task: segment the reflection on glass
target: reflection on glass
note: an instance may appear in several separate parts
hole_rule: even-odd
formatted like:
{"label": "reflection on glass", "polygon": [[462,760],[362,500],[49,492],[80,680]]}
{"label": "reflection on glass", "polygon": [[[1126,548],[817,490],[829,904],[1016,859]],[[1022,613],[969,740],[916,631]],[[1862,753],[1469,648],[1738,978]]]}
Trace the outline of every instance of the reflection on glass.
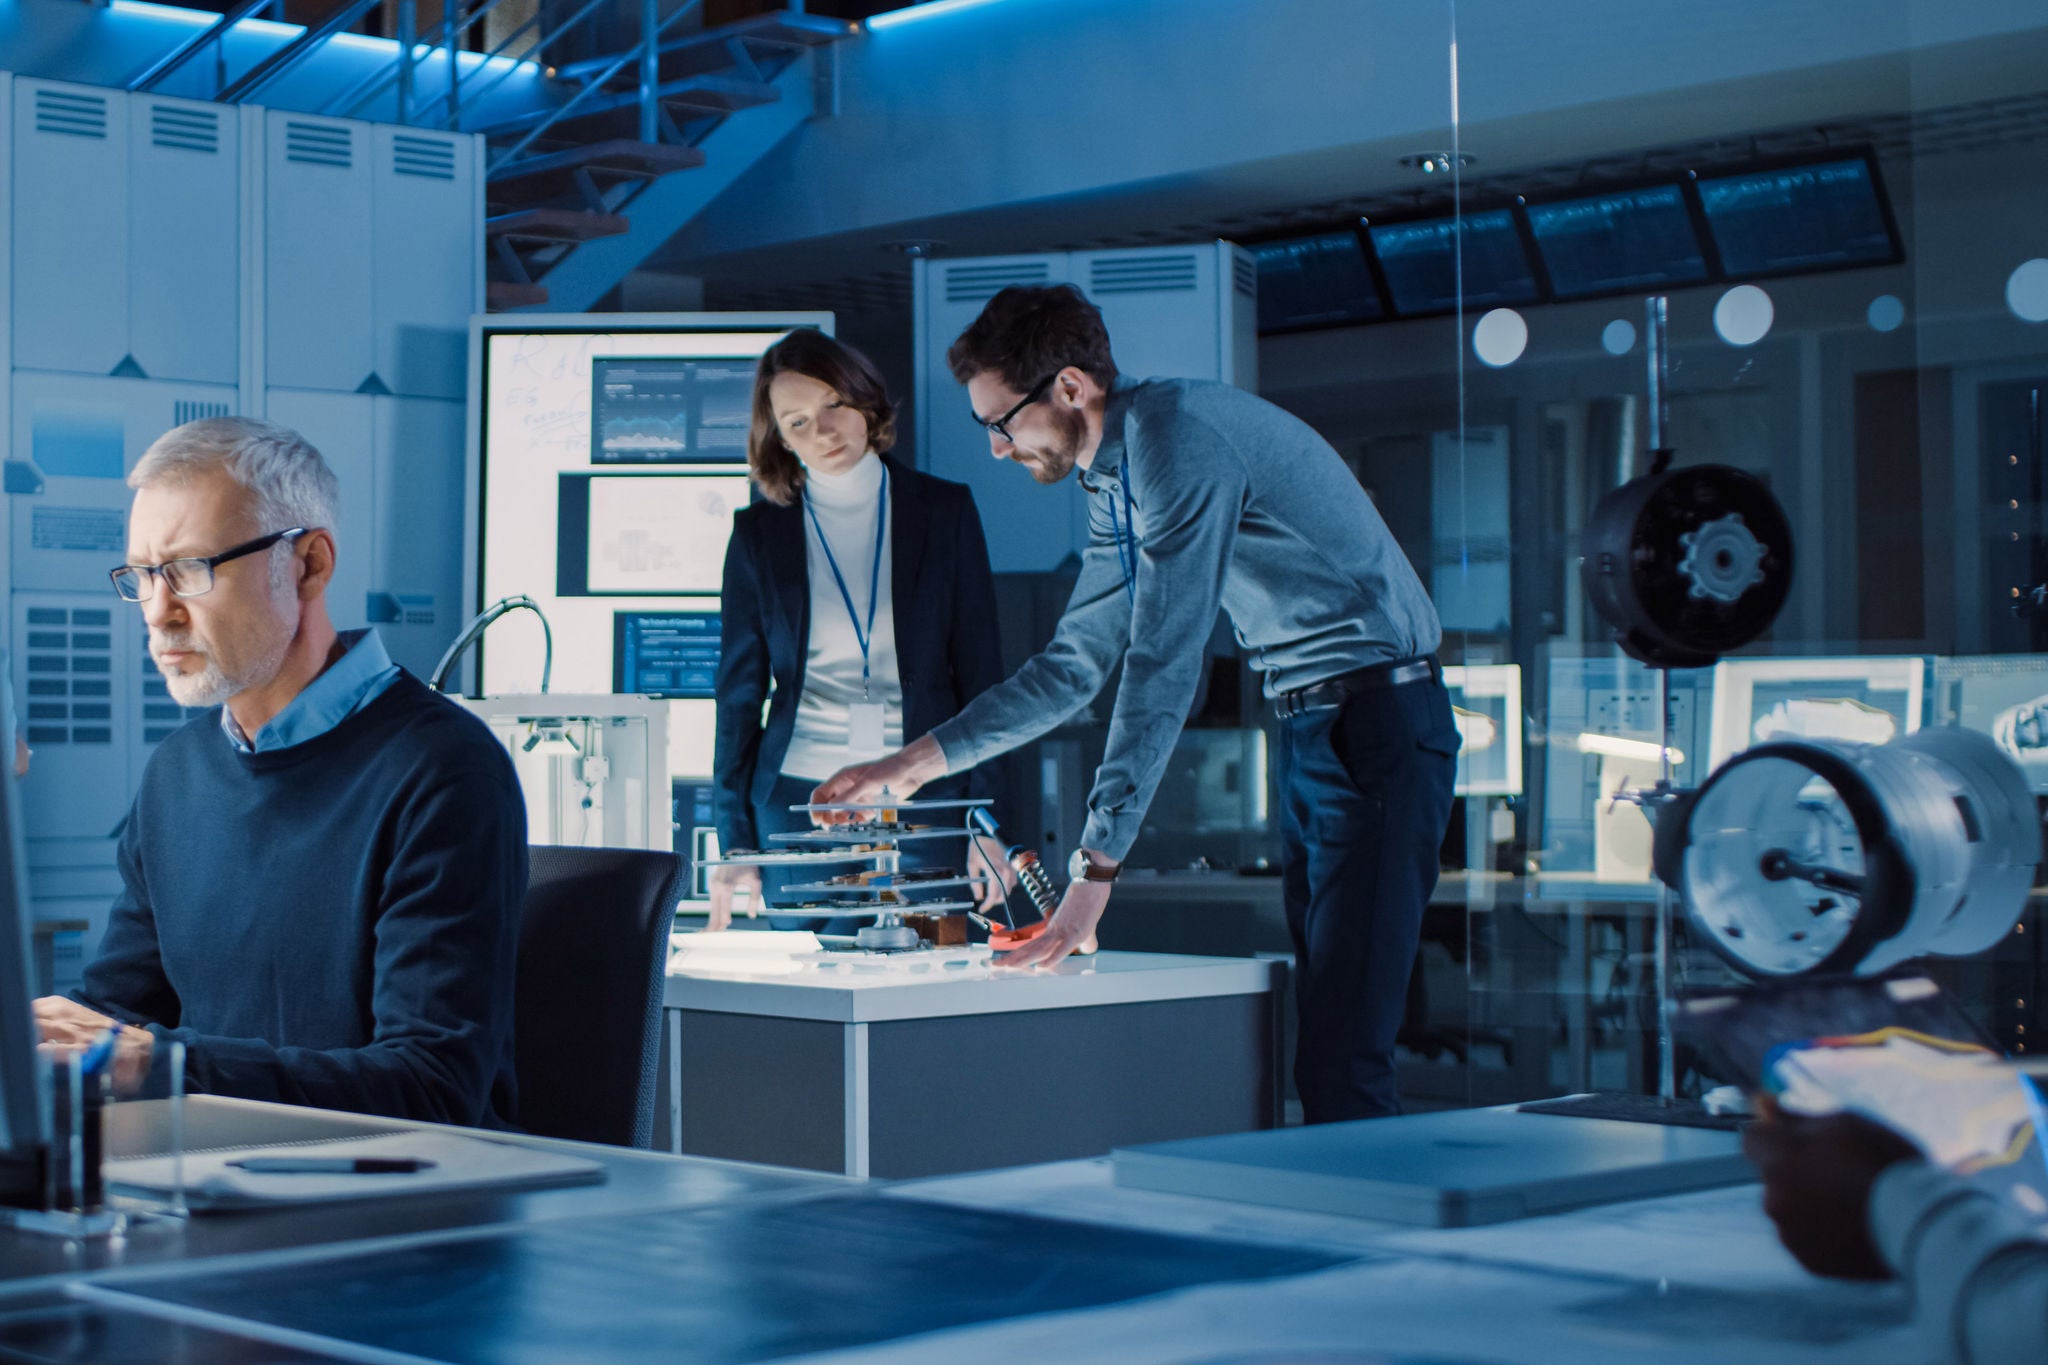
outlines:
{"label": "reflection on glass", "polygon": [[1473,339],[1474,350],[1479,359],[1489,366],[1500,368],[1511,364],[1521,357],[1528,344],[1529,328],[1521,314],[1508,307],[1488,311],[1475,325]]}
{"label": "reflection on glass", "polygon": [[1738,285],[1725,292],[1717,303],[1714,312],[1714,327],[1723,340],[1733,346],[1749,346],[1761,340],[1769,331],[1774,320],[1774,306],[1769,293],[1754,285]]}
{"label": "reflection on glass", "polygon": [[2023,263],[2012,271],[2006,286],[2006,301],[2012,313],[2023,321],[2032,322],[2048,321],[2048,259],[2034,258]]}

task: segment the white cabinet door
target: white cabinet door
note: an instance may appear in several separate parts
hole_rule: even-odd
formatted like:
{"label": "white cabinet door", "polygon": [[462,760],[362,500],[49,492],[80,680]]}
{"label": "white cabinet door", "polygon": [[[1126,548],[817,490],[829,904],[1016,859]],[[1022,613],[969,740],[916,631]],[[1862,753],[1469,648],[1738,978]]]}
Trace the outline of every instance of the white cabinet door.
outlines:
{"label": "white cabinet door", "polygon": [[264,246],[266,381],[272,387],[353,392],[364,385],[375,369],[374,306],[375,287],[371,142],[369,125],[270,111],[266,115]]}
{"label": "white cabinet door", "polygon": [[129,234],[128,189],[128,128],[119,92],[21,78],[14,82],[11,252],[13,362],[16,367],[105,375],[119,367],[128,349]]}
{"label": "white cabinet door", "polygon": [[241,281],[240,271],[239,122],[225,107],[192,101],[131,96],[128,109],[130,125],[129,352],[147,377],[233,384],[238,378]]}
{"label": "white cabinet door", "polygon": [[377,125],[370,133],[374,151],[375,371],[393,394],[458,399],[465,397],[468,320],[478,310],[476,256],[482,245],[475,184],[478,138]]}

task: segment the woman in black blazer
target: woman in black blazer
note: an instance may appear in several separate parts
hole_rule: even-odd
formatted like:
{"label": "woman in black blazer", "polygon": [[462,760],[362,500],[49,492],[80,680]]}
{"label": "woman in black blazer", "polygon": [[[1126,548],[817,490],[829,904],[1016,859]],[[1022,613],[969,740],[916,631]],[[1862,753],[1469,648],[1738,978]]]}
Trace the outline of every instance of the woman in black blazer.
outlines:
{"label": "woman in black blazer", "polygon": [[[991,571],[979,515],[967,487],[921,473],[884,454],[894,442],[894,407],[868,358],[813,329],[794,331],[762,355],[755,381],[748,463],[760,497],[735,515],[722,586],[722,649],[716,683],[715,816],[722,849],[766,849],[770,835],[807,827],[809,820],[787,808],[807,801],[818,782],[848,764],[878,757],[931,730],[1002,676]],[[763,870],[728,866],[713,870],[710,929],[729,924],[734,892],[745,889],[760,903]],[[919,797],[995,796],[996,775],[987,766],[920,789]],[[766,869],[770,892],[793,879]],[[841,920],[830,927],[847,933],[860,922]]]}

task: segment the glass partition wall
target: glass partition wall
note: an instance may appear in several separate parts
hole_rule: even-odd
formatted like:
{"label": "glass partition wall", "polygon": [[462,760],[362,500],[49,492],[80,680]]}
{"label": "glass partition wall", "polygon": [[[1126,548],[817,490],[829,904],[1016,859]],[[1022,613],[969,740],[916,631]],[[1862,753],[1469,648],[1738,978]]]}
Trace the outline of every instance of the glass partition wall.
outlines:
{"label": "glass partition wall", "polygon": [[[1705,1078],[1681,1045],[1659,1075],[1656,918],[1648,819],[1627,794],[1656,783],[1664,746],[1682,788],[1757,742],[1797,736],[1882,741],[1934,723],[1994,732],[2042,792],[2047,785],[2048,689],[2048,60],[2048,17],[2022,7],[1895,0],[1787,17],[1780,6],[1737,3],[1708,14],[1579,5],[1557,10],[1467,0],[1439,7],[1442,43],[1413,57],[1443,69],[1444,126],[1412,147],[1412,178],[1299,252],[1354,270],[1349,229],[1366,268],[1324,291],[1331,314],[1316,326],[1264,328],[1262,391],[1321,429],[1354,468],[1436,598],[1466,753],[1404,1042],[1404,1089],[1413,1105],[1495,1102],[1592,1089],[1698,1092]],[[1653,444],[1669,449],[1671,466],[1731,465],[1764,483],[1789,520],[1795,562],[1788,599],[1767,632],[1713,666],[1657,672],[1623,655],[1581,585],[1581,533],[1602,496],[1649,469]],[[1932,965],[2003,1047],[2025,1053],[2047,1023],[2037,910],[1988,951]],[[1678,984],[1726,979],[1730,968],[1678,912],[1669,947]],[[1668,318],[1663,409],[1651,405],[1652,300]]]}

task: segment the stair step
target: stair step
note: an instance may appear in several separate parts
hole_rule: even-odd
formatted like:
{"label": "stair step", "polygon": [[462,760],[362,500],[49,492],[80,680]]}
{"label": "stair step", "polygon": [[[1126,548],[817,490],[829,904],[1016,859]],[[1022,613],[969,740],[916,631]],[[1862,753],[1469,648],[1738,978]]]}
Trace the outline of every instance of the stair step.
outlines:
{"label": "stair step", "polygon": [[587,197],[576,175],[585,171],[601,191],[613,183],[650,180],[705,164],[705,154],[697,148],[640,142],[636,139],[616,138],[522,157],[519,161],[490,172],[487,178],[494,204],[505,200],[512,204],[548,203],[567,198],[581,202]]}
{"label": "stair step", "polygon": [[728,113],[773,103],[779,99],[779,92],[773,84],[715,75],[697,75],[657,87],[657,99],[671,107],[719,113]]}
{"label": "stair step", "polygon": [[[741,19],[712,29],[682,34],[660,44],[664,55],[706,45],[721,45],[733,39],[792,48],[818,48],[853,36],[859,32],[858,22],[804,13],[774,12]],[[611,65],[613,57],[585,60],[558,68],[556,75],[575,82],[595,75]]]}
{"label": "stair step", "polygon": [[[724,114],[773,103],[780,97],[775,85],[720,75],[692,75],[668,82],[656,88],[657,100],[687,114]],[[589,120],[638,108],[638,90],[627,89],[594,97],[555,127],[570,128]],[[548,119],[554,111],[542,110],[481,130],[487,138],[509,138]]]}
{"label": "stair step", "polygon": [[556,207],[535,207],[490,217],[485,220],[486,237],[513,237],[530,240],[578,243],[605,237],[622,235],[630,230],[630,221],[623,216]]}
{"label": "stair step", "polygon": [[804,13],[770,12],[724,25],[715,31],[720,38],[740,37],[753,42],[763,42],[795,47],[823,47],[859,33],[858,22]]}
{"label": "stair step", "polygon": [[488,281],[486,288],[487,309],[491,311],[505,311],[517,308],[543,306],[549,301],[549,292],[543,284],[502,281]]}

